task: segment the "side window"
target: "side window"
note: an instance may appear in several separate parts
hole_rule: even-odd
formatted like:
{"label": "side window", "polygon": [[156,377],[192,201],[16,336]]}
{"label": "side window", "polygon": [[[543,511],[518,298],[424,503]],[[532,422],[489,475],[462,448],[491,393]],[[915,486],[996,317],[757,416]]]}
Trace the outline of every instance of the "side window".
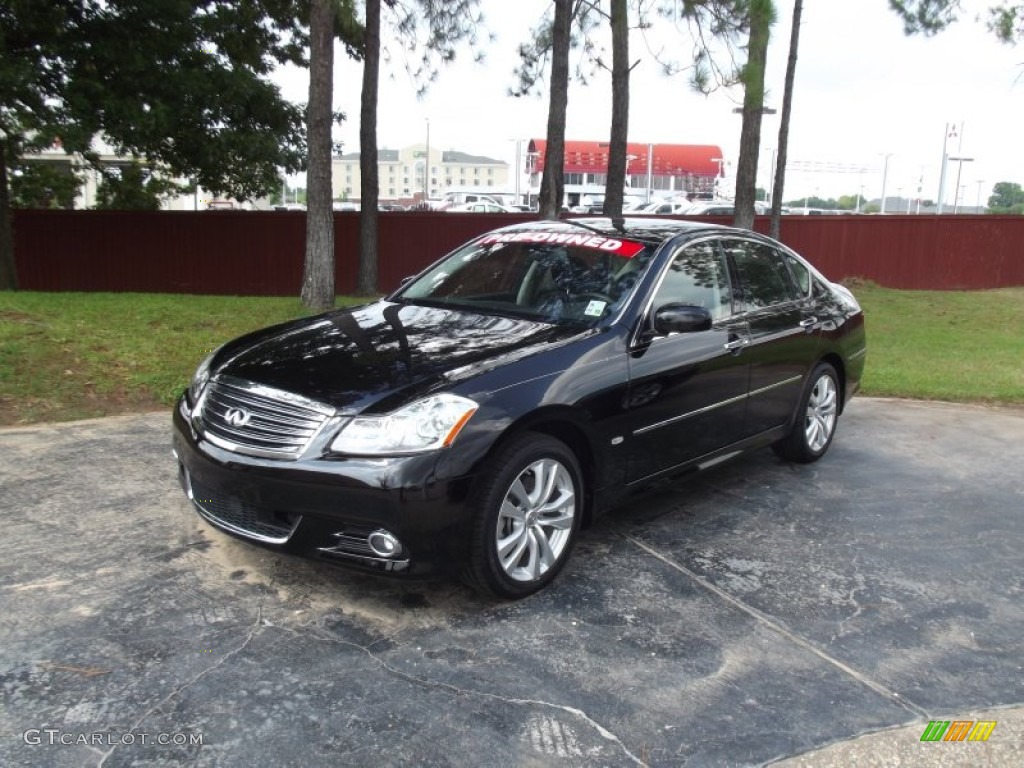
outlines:
{"label": "side window", "polygon": [[729,316],[732,312],[731,289],[724,260],[715,241],[706,241],[685,247],[676,254],[668,269],[655,297],[654,309],[669,303],[679,303],[701,306],[709,310],[714,320]]}
{"label": "side window", "polygon": [[802,262],[791,254],[783,252],[784,258],[790,269],[793,276],[796,281],[799,292],[802,297],[808,297],[811,292],[811,273],[807,266]]}
{"label": "side window", "polygon": [[789,302],[796,298],[796,288],[780,253],[775,249],[764,243],[746,240],[734,240],[726,242],[726,249],[736,265],[742,285],[745,308],[749,311]]}

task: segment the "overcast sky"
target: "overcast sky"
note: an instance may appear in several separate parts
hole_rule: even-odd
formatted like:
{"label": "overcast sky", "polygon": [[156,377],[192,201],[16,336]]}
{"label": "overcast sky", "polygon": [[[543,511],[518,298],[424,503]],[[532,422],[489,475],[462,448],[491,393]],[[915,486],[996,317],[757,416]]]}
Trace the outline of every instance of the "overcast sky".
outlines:
{"label": "overcast sky", "polygon": [[[809,194],[833,195],[862,193],[870,199],[881,195],[884,158],[888,153],[887,196],[915,197],[920,181],[924,199],[937,198],[946,123],[964,124],[962,135],[949,141],[948,155],[974,158],[961,167],[961,205],[973,206],[980,195],[983,204],[996,181],[1024,182],[1024,45],[1002,46],[976,17],[992,0],[962,0],[967,10],[952,28],[932,38],[906,37],[887,0],[805,0],[790,137],[786,200]],[[480,0],[494,42],[485,44],[486,59],[478,65],[465,49],[420,99],[415,84],[398,63],[382,68],[378,135],[381,148],[397,148],[426,141],[428,119],[431,146],[480,154],[514,162],[516,139],[543,138],[546,132],[547,95],[517,99],[506,96],[517,60],[516,48],[549,7],[549,0]],[[732,165],[727,170],[732,177],[738,152],[741,117],[731,111],[743,98],[738,89],[705,96],[692,92],[685,74],[667,78],[648,52],[649,45],[676,47],[681,60],[691,44],[666,21],[657,20],[659,40],[647,44],[637,32],[630,38],[631,59],[640,61],[631,74],[630,142],[717,144]],[[566,139],[607,141],[610,123],[610,76],[601,72],[585,86],[570,86]],[[337,133],[347,151],[357,151],[361,67],[338,50],[335,78],[335,107],[350,117]],[[767,79],[768,105],[781,107],[792,7],[792,0],[777,0],[779,22],[773,27]],[[778,116],[767,116],[762,129],[760,185],[768,186],[772,150],[777,146]],[[308,79],[304,71],[282,71],[277,78],[288,98],[302,103],[307,97]],[[947,203],[952,206],[958,163],[948,165]]]}

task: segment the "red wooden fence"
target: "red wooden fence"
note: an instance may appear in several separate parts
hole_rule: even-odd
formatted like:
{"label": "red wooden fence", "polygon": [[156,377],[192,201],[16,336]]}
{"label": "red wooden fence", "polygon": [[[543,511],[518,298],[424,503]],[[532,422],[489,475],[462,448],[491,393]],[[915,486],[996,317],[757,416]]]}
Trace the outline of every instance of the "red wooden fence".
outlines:
{"label": "red wooden fence", "polygon": [[[133,212],[16,210],[14,220],[16,264],[21,289],[45,291],[127,291],[254,295],[298,295],[304,258],[305,215],[300,212]],[[781,240],[808,258],[832,280],[858,276],[889,287],[913,289],[979,289],[1024,285],[1024,217],[994,216],[788,216],[783,218]],[[385,292],[459,244],[489,229],[533,218],[527,214],[455,214],[432,212],[381,212],[379,227],[379,288]],[[339,294],[354,292],[356,282],[358,251],[358,213],[335,213],[336,286]],[[767,231],[767,217],[758,217],[756,229]],[[722,218],[707,218],[718,223],[730,223]]]}

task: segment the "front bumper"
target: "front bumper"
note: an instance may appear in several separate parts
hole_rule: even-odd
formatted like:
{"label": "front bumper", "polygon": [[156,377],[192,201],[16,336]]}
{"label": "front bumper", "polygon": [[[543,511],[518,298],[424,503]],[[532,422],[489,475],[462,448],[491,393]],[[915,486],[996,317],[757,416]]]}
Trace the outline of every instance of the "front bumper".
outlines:
{"label": "front bumper", "polygon": [[443,478],[447,457],[442,453],[380,459],[323,457],[287,461],[259,458],[230,452],[206,440],[194,430],[183,398],[175,409],[173,419],[173,449],[179,465],[179,481],[199,514],[213,525],[233,535],[264,546],[344,566],[393,575],[418,576],[454,570],[465,560],[469,524],[466,498],[472,477]]}

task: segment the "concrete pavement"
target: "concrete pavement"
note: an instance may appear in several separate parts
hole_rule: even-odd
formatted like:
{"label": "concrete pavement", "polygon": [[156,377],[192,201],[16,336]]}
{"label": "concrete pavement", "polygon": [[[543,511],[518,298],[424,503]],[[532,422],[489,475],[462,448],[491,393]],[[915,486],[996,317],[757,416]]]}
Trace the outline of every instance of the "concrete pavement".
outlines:
{"label": "concrete pavement", "polygon": [[[485,602],[457,584],[389,582],[283,556],[229,538],[201,522],[182,497],[169,448],[168,413],[0,431],[0,514],[6,539],[0,574],[0,765],[266,765],[469,766],[1024,765],[1024,518],[1024,411],[858,398],[849,406],[829,455],[814,466],[789,466],[764,450],[684,482],[660,482],[584,533],[561,579],[540,595],[518,603]],[[996,720],[988,742],[920,742],[926,724],[932,720]]]}

